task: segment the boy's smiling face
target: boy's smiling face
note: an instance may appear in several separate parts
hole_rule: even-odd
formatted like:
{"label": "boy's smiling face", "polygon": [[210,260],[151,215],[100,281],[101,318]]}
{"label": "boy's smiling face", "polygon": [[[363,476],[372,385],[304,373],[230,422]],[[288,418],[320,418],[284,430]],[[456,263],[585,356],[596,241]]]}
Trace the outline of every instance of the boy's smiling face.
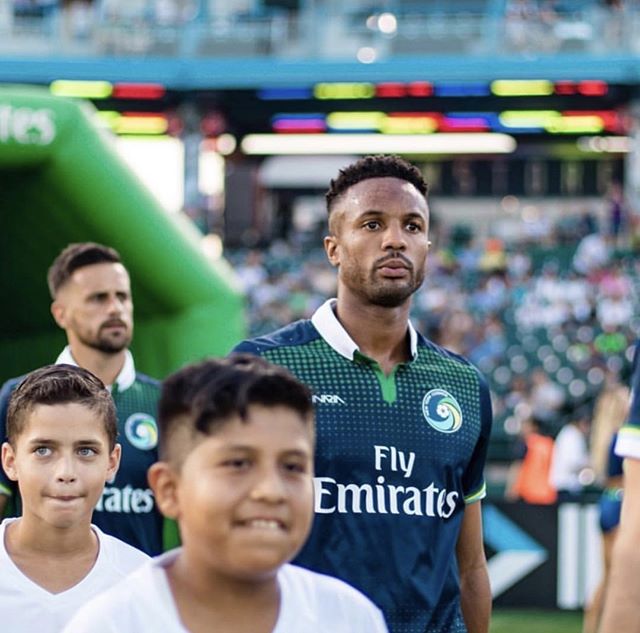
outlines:
{"label": "boy's smiling face", "polygon": [[[254,404],[249,407],[246,421],[235,416],[209,436],[198,436],[195,447],[187,445],[181,467],[160,463],[154,481],[153,466],[150,479],[158,502],[164,513],[178,520],[186,557],[204,567],[208,573],[241,580],[261,580],[273,576],[281,565],[291,560],[303,545],[310,530],[313,514],[313,423],[287,406],[265,406]],[[195,439],[175,436],[174,440],[192,444]]]}
{"label": "boy's smiling face", "polygon": [[119,465],[120,445],[110,451],[108,438],[104,423],[93,410],[79,403],[50,405],[38,404],[29,413],[24,427],[14,442],[15,447],[5,442],[2,447],[2,461],[4,470],[11,479],[18,482],[23,506],[23,516],[34,518],[57,528],[73,527],[85,519],[89,523],[95,506],[101,495],[106,481],[114,476]]}

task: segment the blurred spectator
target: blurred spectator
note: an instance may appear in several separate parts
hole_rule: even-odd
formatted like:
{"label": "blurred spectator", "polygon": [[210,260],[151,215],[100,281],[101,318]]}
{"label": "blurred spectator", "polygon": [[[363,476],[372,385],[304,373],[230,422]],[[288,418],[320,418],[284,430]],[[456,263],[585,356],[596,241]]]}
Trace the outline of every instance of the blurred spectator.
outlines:
{"label": "blurred spectator", "polygon": [[559,501],[570,501],[578,499],[586,484],[590,483],[589,456],[587,441],[590,426],[588,410],[584,409],[576,412],[574,419],[563,426],[556,438],[553,450],[549,482],[557,491]]}
{"label": "blurred spectator", "polygon": [[538,17],[537,5],[530,0],[508,0],[506,4],[505,13],[505,28],[507,40],[511,47],[519,51],[527,50],[532,44],[531,32]]}
{"label": "blurred spectator", "polygon": [[623,191],[621,184],[617,182],[612,182],[610,188],[608,198],[609,210],[608,208],[609,218],[609,236],[612,246],[616,247],[621,245],[621,236],[627,222],[627,213],[626,204]]}
{"label": "blurred spectator", "polygon": [[530,396],[530,402],[533,414],[537,418],[544,422],[551,424],[555,421],[561,409],[565,404],[565,395],[563,389],[556,383],[551,380],[549,376],[543,369],[537,368],[532,375],[532,384]]}
{"label": "blurred spectator", "polygon": [[523,421],[520,436],[520,441],[517,445],[515,458],[510,467],[507,485],[505,491],[505,497],[510,500],[521,500],[530,504],[546,505],[555,503],[557,496],[556,490],[550,482],[550,471],[554,442],[550,436],[543,432],[543,426],[540,421],[532,417]]}
{"label": "blurred spectator", "polygon": [[609,248],[604,237],[598,233],[592,233],[582,238],[576,250],[573,261],[573,266],[576,271],[583,275],[590,275],[605,266],[608,262],[610,257]]}

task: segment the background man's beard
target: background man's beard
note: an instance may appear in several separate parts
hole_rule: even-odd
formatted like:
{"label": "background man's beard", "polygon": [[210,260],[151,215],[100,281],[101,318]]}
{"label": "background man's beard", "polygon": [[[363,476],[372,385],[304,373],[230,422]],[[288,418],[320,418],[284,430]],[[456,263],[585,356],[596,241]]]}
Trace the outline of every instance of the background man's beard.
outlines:
{"label": "background man's beard", "polygon": [[117,341],[110,340],[104,337],[99,336],[92,340],[80,337],[82,343],[91,348],[106,354],[115,354],[120,352],[124,349],[128,347],[131,341],[130,335]]}

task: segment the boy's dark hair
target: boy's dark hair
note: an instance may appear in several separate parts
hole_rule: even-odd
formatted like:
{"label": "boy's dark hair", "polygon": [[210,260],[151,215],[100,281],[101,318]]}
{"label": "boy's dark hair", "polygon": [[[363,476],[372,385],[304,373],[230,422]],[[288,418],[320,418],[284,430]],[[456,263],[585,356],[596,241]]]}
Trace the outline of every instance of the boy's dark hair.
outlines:
{"label": "boy's dark hair", "polygon": [[410,182],[426,199],[428,187],[419,169],[398,156],[392,155],[376,155],[365,157],[340,170],[337,178],[331,180],[329,189],[325,195],[328,213],[330,214],[337,199],[348,189],[361,181],[373,178],[392,177]]}
{"label": "boy's dark hair", "polygon": [[109,449],[113,451],[117,436],[117,416],[115,406],[111,395],[101,380],[84,368],[65,364],[44,366],[28,374],[16,388],[11,395],[8,406],[6,432],[9,443],[14,447],[18,437],[24,430],[28,416],[37,405],[60,405],[74,403],[80,404],[90,409],[103,421],[109,444]]}
{"label": "boy's dark hair", "polygon": [[246,422],[249,407],[256,404],[269,407],[281,405],[290,408],[304,418],[310,418],[313,410],[310,390],[285,369],[270,363],[261,358],[247,354],[233,354],[223,359],[211,359],[187,366],[168,377],[163,383],[158,408],[159,435],[160,439],[159,447],[160,459],[167,460],[175,431],[188,425],[192,433],[213,434],[235,415]]}
{"label": "boy's dark hair", "polygon": [[65,285],[75,270],[91,265],[103,263],[121,263],[121,258],[118,252],[113,248],[92,242],[71,243],[61,251],[48,270],[47,279],[49,289],[52,299],[55,299],[60,288]]}

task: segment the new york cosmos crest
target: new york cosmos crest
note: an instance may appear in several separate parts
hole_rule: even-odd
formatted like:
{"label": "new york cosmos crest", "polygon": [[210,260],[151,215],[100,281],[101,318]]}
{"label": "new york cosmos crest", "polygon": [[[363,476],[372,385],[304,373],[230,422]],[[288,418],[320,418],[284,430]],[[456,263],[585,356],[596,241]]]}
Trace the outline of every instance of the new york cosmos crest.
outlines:
{"label": "new york cosmos crest", "polygon": [[433,389],[426,393],[422,402],[422,411],[425,418],[431,427],[440,432],[445,433],[452,433],[457,431],[461,428],[462,422],[462,413],[460,405],[454,397],[448,392],[442,389]]}
{"label": "new york cosmos crest", "polygon": [[125,423],[125,435],[130,444],[140,450],[150,450],[156,447],[158,442],[158,431],[156,422],[154,418],[148,414],[144,413],[136,413],[129,416]]}

